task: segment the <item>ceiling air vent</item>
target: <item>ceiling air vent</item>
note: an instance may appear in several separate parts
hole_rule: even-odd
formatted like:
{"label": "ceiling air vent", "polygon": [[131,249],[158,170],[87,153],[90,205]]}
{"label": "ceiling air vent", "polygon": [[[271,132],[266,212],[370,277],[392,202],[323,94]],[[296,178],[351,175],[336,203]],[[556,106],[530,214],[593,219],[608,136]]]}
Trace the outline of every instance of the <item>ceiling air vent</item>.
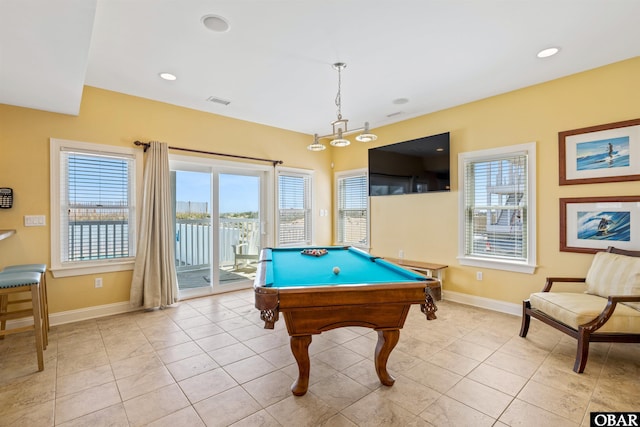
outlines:
{"label": "ceiling air vent", "polygon": [[403,113],[402,111],[398,111],[398,112],[391,113],[386,116],[389,118],[399,115]]}
{"label": "ceiling air vent", "polygon": [[230,101],[215,97],[216,96],[211,96],[206,99],[209,102],[221,104],[226,106],[230,104],[232,102]]}

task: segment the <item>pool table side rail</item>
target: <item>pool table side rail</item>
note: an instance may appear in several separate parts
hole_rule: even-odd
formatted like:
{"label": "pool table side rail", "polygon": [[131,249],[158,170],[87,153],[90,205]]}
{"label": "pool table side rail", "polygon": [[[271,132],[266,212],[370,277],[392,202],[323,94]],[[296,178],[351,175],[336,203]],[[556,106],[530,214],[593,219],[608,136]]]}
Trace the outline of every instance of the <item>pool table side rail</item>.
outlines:
{"label": "pool table side rail", "polygon": [[346,285],[319,287],[300,287],[279,289],[279,307],[281,311],[293,307],[299,308],[308,307],[332,307],[336,306],[385,304],[392,301],[397,303],[418,304],[425,302],[425,282],[408,283],[361,285]]}
{"label": "pool table side rail", "polygon": [[278,308],[279,302],[279,294],[278,289],[262,286],[261,284],[266,283],[267,266],[265,264],[272,261],[265,259],[265,249],[261,253],[257,268],[254,284],[255,302],[255,306],[260,312],[260,319],[265,322],[264,329],[273,329],[275,322],[277,322],[279,318],[279,312]]}

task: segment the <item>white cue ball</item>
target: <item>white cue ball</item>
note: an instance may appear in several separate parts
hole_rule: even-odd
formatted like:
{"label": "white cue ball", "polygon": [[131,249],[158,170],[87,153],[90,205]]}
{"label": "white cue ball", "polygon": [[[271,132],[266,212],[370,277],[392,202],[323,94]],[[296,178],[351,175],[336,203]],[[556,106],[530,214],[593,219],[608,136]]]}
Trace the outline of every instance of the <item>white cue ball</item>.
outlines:
{"label": "white cue ball", "polygon": [[332,270],[335,275],[336,273],[336,275],[340,273],[340,268],[336,266],[337,267],[333,267],[333,270]]}

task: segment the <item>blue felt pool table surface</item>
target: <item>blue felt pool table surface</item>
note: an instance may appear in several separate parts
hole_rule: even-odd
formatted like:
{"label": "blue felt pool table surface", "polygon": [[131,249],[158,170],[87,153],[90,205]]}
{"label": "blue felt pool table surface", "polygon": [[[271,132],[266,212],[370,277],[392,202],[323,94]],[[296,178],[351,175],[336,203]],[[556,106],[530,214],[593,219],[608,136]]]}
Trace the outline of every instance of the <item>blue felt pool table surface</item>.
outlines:
{"label": "blue felt pool table surface", "polygon": [[[327,253],[321,256],[316,256],[303,254],[301,248],[282,248],[266,249],[262,260],[265,264],[266,269],[264,286],[281,288],[288,287],[298,287],[344,285],[359,285],[393,283],[413,283],[428,280],[425,276],[416,273],[352,247],[324,247]],[[334,267],[339,267],[339,274],[333,273]]]}

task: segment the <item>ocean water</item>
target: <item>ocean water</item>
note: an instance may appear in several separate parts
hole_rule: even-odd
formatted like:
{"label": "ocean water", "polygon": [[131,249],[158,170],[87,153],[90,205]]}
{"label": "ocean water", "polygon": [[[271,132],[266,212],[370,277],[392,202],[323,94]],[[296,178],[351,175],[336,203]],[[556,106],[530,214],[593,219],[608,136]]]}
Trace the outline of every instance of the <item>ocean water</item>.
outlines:
{"label": "ocean water", "polygon": [[628,167],[630,164],[630,160],[628,152],[622,153],[619,151],[613,151],[611,158],[607,153],[600,153],[577,158],[577,171],[623,167]]}
{"label": "ocean water", "polygon": [[622,241],[630,241],[631,222],[631,216],[629,211],[602,211],[600,212],[578,212],[578,239],[585,240]]}

